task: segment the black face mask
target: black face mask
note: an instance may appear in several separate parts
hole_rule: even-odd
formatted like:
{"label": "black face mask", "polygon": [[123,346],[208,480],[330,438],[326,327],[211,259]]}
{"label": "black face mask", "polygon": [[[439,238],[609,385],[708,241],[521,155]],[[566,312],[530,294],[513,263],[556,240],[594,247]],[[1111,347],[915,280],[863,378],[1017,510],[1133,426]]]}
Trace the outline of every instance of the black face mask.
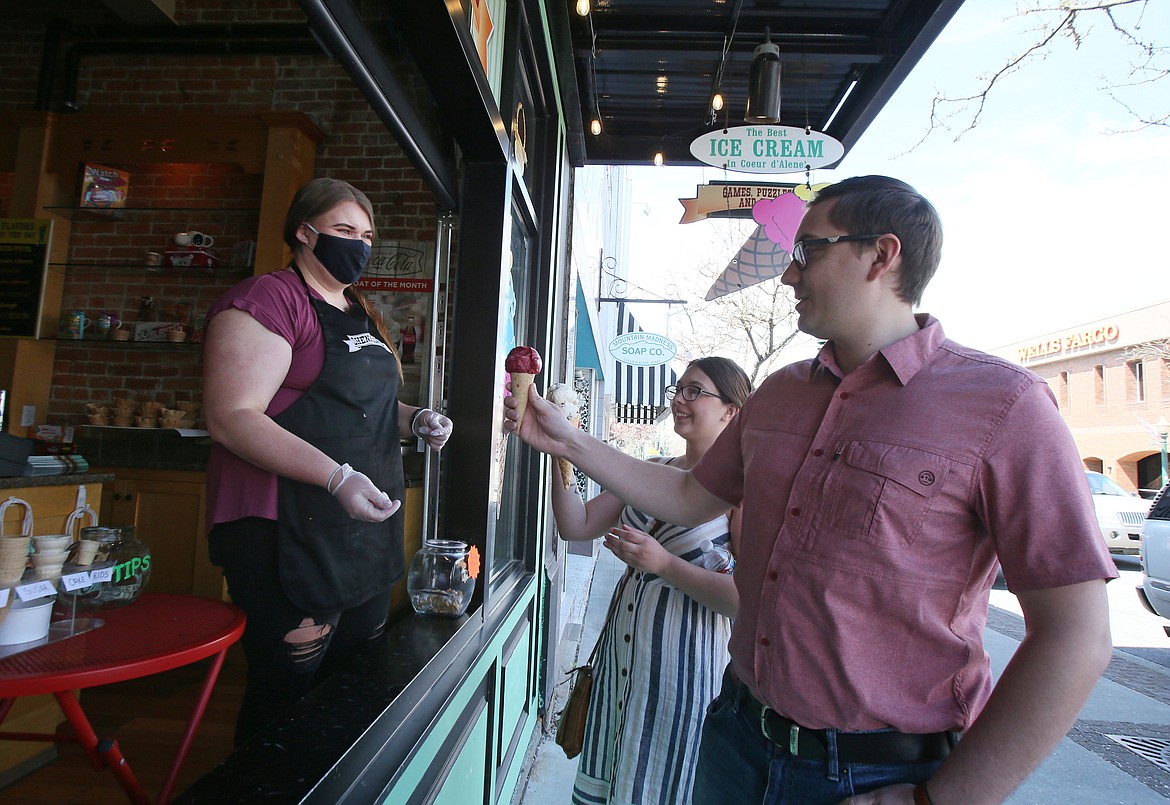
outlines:
{"label": "black face mask", "polygon": [[304,224],[319,237],[312,251],[319,261],[336,280],[347,286],[355,283],[361,275],[370,257],[372,247],[365,240],[346,238],[318,232],[311,224]]}

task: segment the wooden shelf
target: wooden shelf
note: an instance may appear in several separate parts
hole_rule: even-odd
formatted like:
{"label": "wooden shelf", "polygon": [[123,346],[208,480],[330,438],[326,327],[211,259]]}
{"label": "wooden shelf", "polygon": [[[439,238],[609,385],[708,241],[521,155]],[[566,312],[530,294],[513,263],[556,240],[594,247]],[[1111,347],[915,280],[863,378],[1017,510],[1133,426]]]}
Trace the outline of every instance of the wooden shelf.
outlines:
{"label": "wooden shelf", "polygon": [[73,220],[114,220],[140,215],[166,213],[180,213],[189,214],[194,213],[206,216],[259,215],[260,210],[256,207],[238,208],[210,207],[130,207],[108,208],[69,206],[45,206],[43,209]]}
{"label": "wooden shelf", "polygon": [[101,270],[120,273],[170,274],[191,275],[199,274],[206,275],[222,274],[229,276],[251,276],[254,270],[253,266],[219,265],[210,267],[192,266],[148,266],[142,263],[119,262],[51,262],[49,266],[71,270]]}

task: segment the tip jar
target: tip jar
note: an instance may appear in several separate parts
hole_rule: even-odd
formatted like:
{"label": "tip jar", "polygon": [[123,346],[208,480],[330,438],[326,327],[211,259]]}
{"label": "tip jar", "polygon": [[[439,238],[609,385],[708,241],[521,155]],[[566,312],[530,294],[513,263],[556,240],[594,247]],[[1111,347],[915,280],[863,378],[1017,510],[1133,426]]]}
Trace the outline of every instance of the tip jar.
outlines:
{"label": "tip jar", "polygon": [[81,528],[79,543],[75,543],[71,561],[76,561],[76,553],[82,541],[96,541],[98,545],[92,562],[86,566],[94,583],[70,592],[79,610],[98,611],[114,609],[134,602],[144,591],[151,575],[151,560],[149,547],[134,537],[134,527],[94,527]]}
{"label": "tip jar", "polygon": [[454,617],[462,615],[466,612],[474,591],[477,571],[469,565],[469,544],[460,541],[450,540],[426,541],[412,560],[407,581],[407,587],[413,609],[419,613]]}

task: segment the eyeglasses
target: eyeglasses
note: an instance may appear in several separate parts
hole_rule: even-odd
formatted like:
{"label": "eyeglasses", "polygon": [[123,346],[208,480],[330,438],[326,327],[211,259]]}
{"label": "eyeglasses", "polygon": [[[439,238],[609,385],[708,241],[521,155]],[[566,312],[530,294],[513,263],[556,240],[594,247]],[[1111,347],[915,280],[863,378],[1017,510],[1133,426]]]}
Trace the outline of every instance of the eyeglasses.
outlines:
{"label": "eyeglasses", "polygon": [[714,397],[718,399],[722,399],[720,395],[707,391],[696,385],[685,385],[680,387],[673,384],[665,388],[665,395],[667,400],[672,400],[677,395],[681,396],[684,401],[691,402],[695,401],[702,395]]}
{"label": "eyeglasses", "polygon": [[792,249],[792,261],[797,264],[798,269],[803,271],[808,266],[808,255],[807,250],[809,246],[829,245],[841,242],[872,240],[881,237],[881,234],[870,234],[868,235],[842,235],[822,238],[806,239],[795,242]]}

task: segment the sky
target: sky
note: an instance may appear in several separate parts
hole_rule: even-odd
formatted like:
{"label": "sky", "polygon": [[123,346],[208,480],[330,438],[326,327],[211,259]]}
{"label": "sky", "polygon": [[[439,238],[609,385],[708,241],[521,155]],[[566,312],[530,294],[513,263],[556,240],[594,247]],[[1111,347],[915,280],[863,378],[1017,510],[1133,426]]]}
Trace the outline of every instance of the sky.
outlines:
{"label": "sky", "polygon": [[[1018,18],[1016,0],[968,0],[836,170],[813,171],[813,184],[869,173],[890,175],[911,183],[939,209],[945,232],[943,261],[919,308],[940,319],[949,337],[971,347],[989,350],[1170,299],[1170,200],[1170,127],[1139,129],[1135,118],[1101,88],[1107,80],[1125,81],[1134,58],[1100,15],[1079,48],[1061,38],[1044,58],[1021,69],[994,87],[979,125],[972,131],[936,131],[913,150],[928,128],[931,102],[938,92],[956,97],[980,90],[981,81],[1035,40],[1034,21]],[[633,185],[629,261],[631,283],[665,296],[673,274],[695,265],[699,253],[727,262],[734,254],[712,228],[730,224],[714,220],[679,226],[681,197],[694,197],[696,186],[712,181],[803,181],[803,174],[758,175],[703,168],[629,167]],[[1170,47],[1170,2],[1152,0],[1144,11],[1143,32],[1165,31],[1161,44]],[[1169,78],[1162,85],[1129,91],[1128,102],[1163,111],[1170,103]],[[643,305],[636,312],[648,331],[666,327],[666,305]],[[808,357],[814,346],[806,340],[791,358]],[[1127,22],[1137,15],[1123,9]]]}

